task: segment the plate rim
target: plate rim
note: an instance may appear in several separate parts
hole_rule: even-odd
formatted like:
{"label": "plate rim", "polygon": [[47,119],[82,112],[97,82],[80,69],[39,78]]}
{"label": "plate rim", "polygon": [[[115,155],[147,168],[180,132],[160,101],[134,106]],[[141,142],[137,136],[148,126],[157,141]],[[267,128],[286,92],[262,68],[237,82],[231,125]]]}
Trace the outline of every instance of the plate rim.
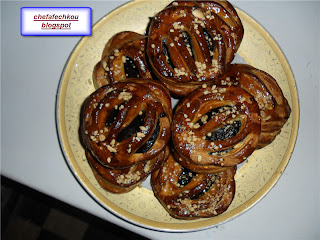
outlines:
{"label": "plate rim", "polygon": [[[218,226],[234,219],[245,213],[259,202],[265,195],[269,193],[279,180],[286,168],[292,155],[297,140],[298,134],[300,114],[298,93],[294,76],[288,61],[284,53],[278,44],[268,31],[255,19],[241,9],[235,6],[237,13],[250,22],[259,33],[263,33],[262,35],[277,56],[287,77],[292,101],[292,110],[291,115],[292,119],[292,125],[291,134],[287,148],[282,160],[272,176],[270,178],[258,192],[243,204],[232,210],[216,217],[212,218],[205,218],[196,222],[188,222],[188,220],[182,220],[182,223],[162,223],[140,217],[121,208],[102,195],[92,184],[83,173],[73,155],[67,136],[67,132],[65,128],[65,101],[68,81],[64,80],[66,75],[70,73],[71,69],[75,62],[77,56],[76,52],[87,42],[88,37],[82,37],[75,46],[71,52],[67,60],[61,75],[56,96],[56,128],[60,146],[66,162],[72,173],[85,191],[101,206],[110,213],[133,225],[148,229],[165,232],[191,232],[203,230]],[[92,28],[92,34],[99,29],[99,26],[125,8],[129,8],[136,4],[140,4],[146,0],[136,0],[122,4],[105,15],[96,22]],[[222,222],[216,220],[222,218]]]}

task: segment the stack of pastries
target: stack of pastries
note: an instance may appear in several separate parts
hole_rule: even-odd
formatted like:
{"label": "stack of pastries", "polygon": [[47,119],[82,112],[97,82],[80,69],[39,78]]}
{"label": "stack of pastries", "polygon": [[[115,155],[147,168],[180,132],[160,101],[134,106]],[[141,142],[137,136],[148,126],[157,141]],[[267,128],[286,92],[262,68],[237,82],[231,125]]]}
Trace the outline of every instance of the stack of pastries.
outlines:
{"label": "stack of pastries", "polygon": [[[265,147],[274,140],[289,117],[291,109],[275,79],[267,73],[246,64],[231,64],[243,38],[244,30],[240,19],[234,7],[226,0],[202,1],[174,1],[151,19],[145,35],[129,31],[121,32],[115,35],[106,43],[101,59],[93,69],[93,80],[96,90],[84,102],[80,118],[80,136],[88,161],[97,180],[104,189],[113,193],[122,193],[130,191],[139,185],[150,175],[153,192],[159,201],[172,217],[183,219],[192,219],[217,216],[227,210],[234,197],[236,189],[234,177],[237,169],[237,165],[245,161],[255,150]],[[179,99],[176,109],[172,110],[171,97]]]}

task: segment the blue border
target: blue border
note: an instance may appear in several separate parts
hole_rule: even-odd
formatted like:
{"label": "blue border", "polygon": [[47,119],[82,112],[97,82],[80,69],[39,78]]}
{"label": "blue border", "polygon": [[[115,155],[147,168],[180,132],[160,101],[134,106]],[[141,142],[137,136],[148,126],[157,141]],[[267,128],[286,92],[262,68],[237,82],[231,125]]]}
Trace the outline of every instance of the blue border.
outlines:
{"label": "blue border", "polygon": [[[91,36],[92,34],[92,11],[91,7],[21,7],[20,12],[20,32],[21,36]],[[23,31],[23,26],[22,17],[23,9],[88,9],[89,13],[89,17],[88,26],[87,26],[89,30],[88,34],[74,33],[74,32],[71,34],[66,34],[62,33],[60,34],[51,32],[53,33],[51,34],[42,34],[34,33],[24,34]]]}

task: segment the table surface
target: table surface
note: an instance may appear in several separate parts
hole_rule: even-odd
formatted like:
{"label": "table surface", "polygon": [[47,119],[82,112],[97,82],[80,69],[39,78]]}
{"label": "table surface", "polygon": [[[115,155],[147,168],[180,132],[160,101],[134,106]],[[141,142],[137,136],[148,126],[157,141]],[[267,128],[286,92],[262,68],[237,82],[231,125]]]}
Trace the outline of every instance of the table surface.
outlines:
{"label": "table surface", "polygon": [[320,215],[319,160],[319,115],[320,49],[319,45],[320,39],[320,2],[282,1],[243,1],[231,2],[257,20],[275,39],[286,56],[295,77],[299,96],[300,112],[300,122],[297,142],[290,161],[282,176],[273,189],[255,206],[240,216],[219,226],[207,230],[189,233],[168,233],[145,229],[127,222],[110,213],[91,198],[78,182],[68,167],[60,148],[56,130],[55,113],[56,96],[60,77],[69,55],[81,37],[24,37],[20,35],[20,7],[73,6],[91,7],[93,12],[93,23],[115,8],[126,3],[122,1],[72,2],[61,1],[51,2],[7,1],[1,3],[1,174],[23,184],[139,234],[152,239],[195,239],[247,239],[320,239],[319,220]]}

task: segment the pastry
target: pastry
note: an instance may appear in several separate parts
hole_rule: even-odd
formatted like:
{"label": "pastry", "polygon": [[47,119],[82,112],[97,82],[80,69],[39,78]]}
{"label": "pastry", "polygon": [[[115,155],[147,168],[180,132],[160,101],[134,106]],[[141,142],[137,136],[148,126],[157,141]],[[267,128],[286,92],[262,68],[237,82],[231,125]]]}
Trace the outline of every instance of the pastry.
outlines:
{"label": "pastry", "polygon": [[260,109],[261,121],[261,133],[259,139],[258,148],[261,148],[271,143],[280,132],[283,126],[289,118],[291,111],[291,109],[277,82],[272,76],[265,72],[245,64],[232,64],[225,75],[217,82],[224,85],[235,85],[244,89],[254,96],[255,99],[258,103]]}
{"label": "pastry", "polygon": [[104,166],[115,169],[126,168],[130,167],[138,163],[148,161],[154,158],[164,150],[170,138],[170,126],[172,119],[171,99],[167,90],[160,83],[146,80],[132,79],[132,82],[119,82],[103,86],[90,95],[84,102],[82,111],[80,131],[83,144],[97,160]]}
{"label": "pastry", "polygon": [[[159,13],[152,19],[148,32],[147,55],[151,66],[155,74],[168,88],[174,96],[182,97],[203,84],[215,80],[219,77],[224,74],[234,57],[236,51],[240,44],[243,34],[243,30],[240,19],[231,5],[226,2],[219,4],[218,2],[194,1],[178,1],[173,3]],[[223,17],[215,12],[218,6],[227,14]]]}
{"label": "pastry", "polygon": [[203,8],[206,12],[206,17],[211,15],[215,16],[215,13],[221,19],[231,28],[232,34],[231,38],[235,45],[230,44],[227,50],[230,57],[227,62],[231,63],[232,59],[231,55],[235,54],[231,52],[236,52],[240,46],[243,37],[244,31],[242,23],[235,9],[229,2],[225,0],[203,1],[198,0],[192,1],[182,1],[178,0],[173,2],[168,6],[176,6],[181,5],[195,7],[195,8],[199,7]]}
{"label": "pastry", "polygon": [[131,78],[152,79],[152,75],[149,70],[148,65],[145,54],[146,43],[147,37],[143,35],[133,32],[129,31],[125,31],[116,34],[108,41],[103,51],[102,58],[96,65],[93,72],[93,81],[96,89],[104,85],[121,81],[126,81]]}
{"label": "pastry", "polygon": [[163,162],[168,156],[169,151],[167,147],[166,150],[163,151],[154,158],[146,162],[142,162],[132,166],[128,168],[120,169],[112,169],[104,166],[100,164],[100,162],[96,160],[90,152],[91,151],[86,151],[87,159],[96,179],[99,183],[101,187],[110,192],[115,193],[125,193],[131,191],[142,183],[149,175],[160,167]]}
{"label": "pastry", "polygon": [[[267,73],[246,64],[231,64],[243,38],[244,30],[240,19],[234,7],[227,0],[199,1],[177,1],[171,3],[152,18],[147,28],[147,36],[126,30],[115,34],[104,47],[101,59],[96,65],[93,72],[93,81],[96,89],[85,101],[81,109],[80,139],[86,152],[87,159],[96,179],[103,188],[112,193],[126,193],[138,186],[151,174],[151,183],[154,194],[171,216],[180,219],[192,219],[214,217],[226,211],[232,202],[235,195],[235,175],[238,165],[245,161],[255,150],[271,143],[280,132],[290,115],[291,108],[276,81]],[[171,97],[181,98],[172,116]],[[171,153],[169,149],[170,136],[172,146]]]}
{"label": "pastry", "polygon": [[201,173],[215,173],[223,170],[227,167],[231,167],[241,163],[247,159],[256,148],[261,130],[260,115],[258,104],[252,95],[240,87],[232,86],[222,86],[211,84],[210,85],[204,84],[203,86],[195,90],[182,100],[177,107],[174,116],[172,126],[172,137],[174,149],[181,164],[193,171]]}
{"label": "pastry", "polygon": [[234,176],[236,172],[236,167],[233,167],[217,174],[201,174],[190,171],[179,164],[171,154],[163,164],[161,168],[152,173],[151,181],[153,190],[155,195],[163,206],[170,214],[172,217],[182,219],[191,219],[213,217],[218,215],[226,211],[234,198],[235,192],[235,183]]}

